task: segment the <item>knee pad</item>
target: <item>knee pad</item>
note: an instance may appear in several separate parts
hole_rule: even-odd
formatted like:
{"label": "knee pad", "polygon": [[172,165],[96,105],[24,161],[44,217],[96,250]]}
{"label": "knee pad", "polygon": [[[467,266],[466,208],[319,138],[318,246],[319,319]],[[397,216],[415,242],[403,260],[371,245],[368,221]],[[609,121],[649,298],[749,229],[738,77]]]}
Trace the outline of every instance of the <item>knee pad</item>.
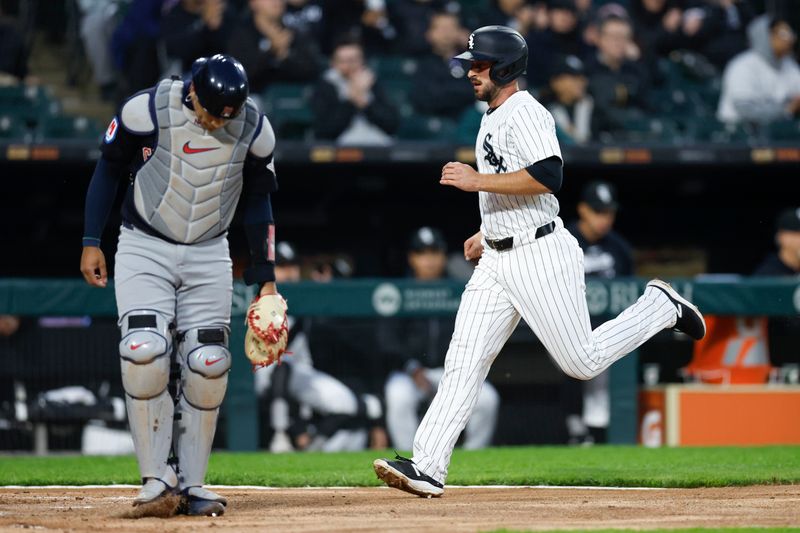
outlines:
{"label": "knee pad", "polygon": [[185,399],[189,404],[198,409],[208,410],[215,409],[222,403],[227,386],[228,374],[232,361],[232,356],[227,348],[228,336],[227,328],[221,327],[199,328],[187,331],[184,335],[180,351],[183,358],[183,373],[182,392]]}
{"label": "knee pad", "polygon": [[120,343],[121,371],[123,386],[126,393],[134,399],[148,399],[160,395],[167,387],[169,381],[171,342],[171,337],[167,320],[154,310],[133,310],[125,314],[120,323],[122,338]]}

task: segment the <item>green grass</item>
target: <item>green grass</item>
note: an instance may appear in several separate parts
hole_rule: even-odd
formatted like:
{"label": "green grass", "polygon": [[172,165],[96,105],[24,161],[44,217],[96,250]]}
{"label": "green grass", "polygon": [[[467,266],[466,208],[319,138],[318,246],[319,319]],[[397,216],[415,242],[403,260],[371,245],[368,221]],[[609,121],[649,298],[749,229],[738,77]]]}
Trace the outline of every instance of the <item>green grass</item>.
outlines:
{"label": "green grass", "polygon": [[[456,485],[557,485],[667,487],[698,487],[800,483],[800,447],[782,446],[769,447],[681,448],[652,449],[622,446],[598,446],[589,448],[553,447],[514,447],[469,451],[457,450],[453,457],[448,483]],[[286,486],[379,486],[371,467],[372,459],[388,455],[380,452],[282,454],[256,453],[216,453],[212,456],[206,481],[211,484]],[[139,483],[134,457],[104,457],[58,456],[48,457],[0,456],[0,485],[77,485],[86,484]]]}

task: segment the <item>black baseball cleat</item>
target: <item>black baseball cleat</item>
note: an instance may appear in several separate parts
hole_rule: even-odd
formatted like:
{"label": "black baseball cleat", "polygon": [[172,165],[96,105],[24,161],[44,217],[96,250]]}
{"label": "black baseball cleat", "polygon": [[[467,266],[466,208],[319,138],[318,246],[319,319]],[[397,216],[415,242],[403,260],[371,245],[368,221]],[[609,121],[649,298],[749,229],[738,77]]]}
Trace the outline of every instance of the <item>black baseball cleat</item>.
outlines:
{"label": "black baseball cleat", "polygon": [[178,510],[178,514],[185,514],[191,516],[209,516],[214,517],[223,515],[226,509],[227,504],[227,500],[213,492],[201,487],[191,487],[182,491],[183,501]]}
{"label": "black baseball cleat", "polygon": [[677,293],[668,283],[658,279],[655,279],[648,282],[647,286],[656,288],[665,293],[675,306],[677,311],[677,318],[675,326],[672,329],[686,334],[695,340],[700,340],[706,335],[706,324],[703,316],[697,307]]}
{"label": "black baseball cleat", "polygon": [[378,459],[373,462],[373,466],[378,478],[385,482],[388,486],[408,492],[424,498],[439,497],[444,493],[443,484],[438,482],[429,476],[420,471],[412,460],[396,455],[395,460]]}

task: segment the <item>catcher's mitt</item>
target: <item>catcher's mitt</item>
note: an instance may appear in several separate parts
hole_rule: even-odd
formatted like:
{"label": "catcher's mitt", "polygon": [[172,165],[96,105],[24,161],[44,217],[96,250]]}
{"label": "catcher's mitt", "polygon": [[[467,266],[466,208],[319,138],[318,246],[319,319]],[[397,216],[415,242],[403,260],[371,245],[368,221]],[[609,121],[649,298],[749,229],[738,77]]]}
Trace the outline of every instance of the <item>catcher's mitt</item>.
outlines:
{"label": "catcher's mitt", "polygon": [[281,356],[286,351],[288,336],[287,303],[280,294],[259,296],[250,304],[246,318],[247,330],[245,338],[245,353],[255,369],[267,366],[280,361]]}

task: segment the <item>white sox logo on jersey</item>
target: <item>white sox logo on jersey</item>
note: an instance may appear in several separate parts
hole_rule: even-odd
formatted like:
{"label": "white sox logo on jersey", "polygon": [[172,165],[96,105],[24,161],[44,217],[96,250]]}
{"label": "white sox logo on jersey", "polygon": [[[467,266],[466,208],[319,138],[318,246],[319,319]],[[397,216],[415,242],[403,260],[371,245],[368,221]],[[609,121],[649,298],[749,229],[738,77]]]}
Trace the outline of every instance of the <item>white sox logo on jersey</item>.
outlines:
{"label": "white sox logo on jersey", "polygon": [[496,173],[505,172],[507,171],[507,167],[502,156],[498,157],[495,152],[493,147],[489,142],[492,138],[492,134],[487,134],[484,139],[483,144],[483,148],[486,153],[484,158],[488,163],[488,164],[494,168]]}

